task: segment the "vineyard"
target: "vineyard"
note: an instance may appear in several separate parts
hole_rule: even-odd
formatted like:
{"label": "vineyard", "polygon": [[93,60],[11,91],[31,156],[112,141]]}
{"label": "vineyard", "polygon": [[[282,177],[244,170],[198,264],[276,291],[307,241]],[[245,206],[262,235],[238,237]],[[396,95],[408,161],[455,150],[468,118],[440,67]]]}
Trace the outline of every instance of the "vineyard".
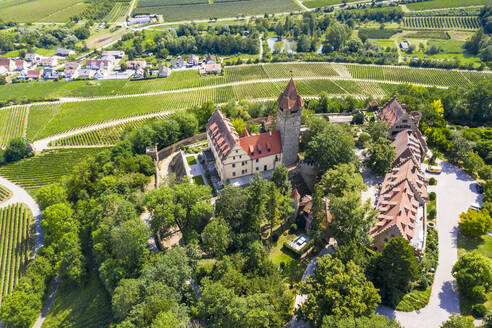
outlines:
{"label": "vineyard", "polygon": [[106,145],[108,146],[116,144],[126,129],[135,129],[140,127],[151,120],[160,119],[164,119],[169,115],[165,114],[162,114],[149,119],[138,119],[112,126],[87,132],[56,140],[50,143],[49,146],[53,147],[76,146],[87,146]]}
{"label": "vineyard", "polygon": [[89,156],[94,155],[101,151],[104,148],[81,148],[77,149],[64,149],[43,151],[40,155],[29,158],[0,167],[0,175],[27,189],[32,189],[44,186],[52,183],[59,182],[63,176],[72,173],[74,166],[79,162]]}
{"label": "vineyard", "polygon": [[24,271],[29,260],[32,256],[33,243],[31,237],[32,212],[23,204],[18,203],[9,206],[0,210],[0,220],[1,248],[0,252],[1,270],[1,283],[0,302],[3,297],[13,290],[14,286],[18,283],[20,278]]}
{"label": "vineyard", "polygon": [[126,16],[128,12],[130,6],[128,2],[117,2],[112,9],[108,14],[103,20],[103,21],[111,23],[112,22],[121,22],[125,21]]}
{"label": "vineyard", "polygon": [[404,17],[404,24],[405,28],[418,29],[435,29],[472,30],[480,28],[480,22],[478,16],[429,16],[425,17]]}
{"label": "vineyard", "polygon": [[3,122],[0,126],[0,148],[5,148],[7,145],[10,139],[24,136],[27,122],[28,106],[22,107],[16,107],[8,109],[0,109],[0,122]]}
{"label": "vineyard", "polygon": [[0,204],[5,202],[6,201],[11,198],[12,194],[12,192],[8,189],[7,188],[0,185]]}

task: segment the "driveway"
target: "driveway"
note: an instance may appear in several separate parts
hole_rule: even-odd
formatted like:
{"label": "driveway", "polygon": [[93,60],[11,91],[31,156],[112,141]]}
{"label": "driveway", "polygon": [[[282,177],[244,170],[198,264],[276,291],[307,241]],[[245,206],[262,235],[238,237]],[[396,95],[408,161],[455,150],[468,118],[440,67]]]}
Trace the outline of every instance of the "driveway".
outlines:
{"label": "driveway", "polygon": [[9,205],[16,203],[23,203],[27,205],[31,211],[33,215],[35,222],[35,227],[36,231],[35,238],[35,255],[39,248],[43,245],[43,234],[41,228],[41,210],[36,202],[24,189],[4,178],[0,177],[0,185],[4,186],[13,192],[13,196],[6,202],[0,205],[0,208],[6,207]]}
{"label": "driveway", "polygon": [[432,175],[439,181],[435,187],[437,198],[437,226],[439,238],[439,264],[436,271],[433,287],[429,303],[425,308],[412,312],[402,312],[381,306],[377,309],[378,313],[397,320],[406,328],[438,328],[451,314],[460,313],[456,282],[451,273],[452,267],[457,260],[457,239],[459,214],[467,210],[471,203],[481,201],[481,197],[476,191],[471,178],[461,170],[447,163],[441,163],[442,171],[441,175]]}

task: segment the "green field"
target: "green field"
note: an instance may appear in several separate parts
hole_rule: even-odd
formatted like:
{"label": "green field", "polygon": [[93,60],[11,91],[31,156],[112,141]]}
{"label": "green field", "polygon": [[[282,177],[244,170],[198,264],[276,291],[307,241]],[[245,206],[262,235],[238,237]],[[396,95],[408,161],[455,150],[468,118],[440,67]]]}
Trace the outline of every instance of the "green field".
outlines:
{"label": "green field", "polygon": [[463,0],[459,1],[451,0],[432,0],[428,1],[406,4],[406,6],[411,10],[424,10],[440,8],[465,7],[463,6],[474,6],[485,5],[490,4],[490,0]]}
{"label": "green field", "polygon": [[[462,256],[467,252],[475,250],[481,254],[491,259],[492,259],[492,236],[486,234],[480,237],[474,238],[465,236],[460,233],[458,235],[458,257]],[[471,310],[472,302],[465,298],[460,295],[460,309],[463,315],[471,315]],[[489,300],[484,303],[488,310],[492,310],[492,292],[487,293],[488,299]]]}
{"label": "green field", "polygon": [[474,30],[480,28],[480,22],[478,16],[458,16],[460,17],[452,16],[429,16],[425,17],[404,17],[404,27],[412,29],[440,29],[463,30]]}
{"label": "green field", "polygon": [[0,1],[0,17],[3,21],[28,22],[66,22],[70,16],[79,14],[88,5],[81,0],[8,0]]}
{"label": "green field", "polygon": [[343,3],[343,0],[304,0],[306,1],[302,1],[302,2],[306,7],[311,8],[326,7],[332,5],[339,4]]}
{"label": "green field", "polygon": [[91,272],[87,284],[77,288],[69,287],[61,285],[55,298],[52,309],[43,324],[43,328],[67,327],[76,328],[105,328],[110,327],[112,321],[111,300],[97,276],[98,274]]}
{"label": "green field", "polygon": [[108,14],[103,20],[103,21],[108,22],[124,22],[130,6],[130,2],[117,2],[112,9]]}
{"label": "green field", "polygon": [[0,204],[6,201],[11,198],[12,194],[12,192],[8,189],[7,188],[0,185]]}
{"label": "green field", "polygon": [[389,47],[392,48],[397,48],[397,47],[394,40],[382,39],[372,39],[372,41],[374,41],[382,47],[385,48]]}
{"label": "green field", "polygon": [[1,267],[0,271],[1,277],[0,299],[13,290],[14,286],[18,283],[20,278],[33,254],[33,243],[30,237],[31,235],[32,214],[28,208],[22,204],[18,203],[9,206],[0,210],[0,236],[2,237],[0,241],[1,245],[0,255]]}
{"label": "green field", "polygon": [[80,148],[76,149],[70,149],[50,150],[44,151],[39,155],[6,165],[0,167],[0,175],[21,186],[27,189],[35,189],[53,183],[60,182],[63,176],[72,173],[74,166],[79,162],[89,156],[97,154],[103,148]]}
{"label": "green field", "polygon": [[27,105],[22,107],[17,107],[6,109],[0,109],[0,148],[5,148],[7,145],[9,140],[13,138],[25,136],[25,127],[27,123],[28,107]]}
{"label": "green field", "polygon": [[[294,0],[252,0],[232,1],[222,2],[213,0],[213,4],[209,4],[208,1],[194,0],[196,1],[186,0],[173,1],[167,0],[160,1],[152,0],[150,1],[140,1],[137,7],[132,14],[159,14],[163,16],[165,21],[171,22],[176,21],[202,19],[208,19],[212,17],[220,18],[233,17],[244,15],[262,15],[265,13],[274,13],[296,11],[301,9]],[[193,4],[166,5],[178,2],[195,2]],[[148,6],[150,4],[153,6]]]}

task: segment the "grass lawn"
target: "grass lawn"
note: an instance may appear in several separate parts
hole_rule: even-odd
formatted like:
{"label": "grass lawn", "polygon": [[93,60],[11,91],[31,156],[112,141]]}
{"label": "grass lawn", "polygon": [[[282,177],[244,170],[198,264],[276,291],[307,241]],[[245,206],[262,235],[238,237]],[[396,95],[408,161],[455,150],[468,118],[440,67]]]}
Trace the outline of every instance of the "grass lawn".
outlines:
{"label": "grass lawn", "polygon": [[[487,257],[492,259],[492,236],[488,235],[484,235],[480,237],[476,238],[468,237],[460,233],[458,235],[458,257],[462,256],[467,252],[476,250],[481,254]],[[463,315],[471,315],[471,308],[474,304],[460,294],[460,310]],[[487,295],[488,300],[484,303],[488,310],[492,310],[492,292],[489,292]]]}
{"label": "grass lawn", "polygon": [[284,242],[288,242],[294,239],[298,235],[294,234],[284,233],[279,238],[276,244],[271,248],[269,256],[270,259],[275,265],[280,267],[281,263],[284,263],[284,267],[282,273],[285,282],[291,287],[295,283],[299,282],[306,267],[305,263],[299,263],[292,253],[288,250],[283,247]]}
{"label": "grass lawn", "polygon": [[426,209],[427,207],[427,217],[428,217],[430,212],[432,209],[436,210],[436,199],[432,200],[430,200],[429,203],[428,202]]}
{"label": "grass lawn", "polygon": [[110,327],[112,320],[111,301],[102,284],[99,280],[94,272],[92,272],[86,285],[78,288],[63,286],[63,281],[58,291],[51,311],[48,315],[42,328],[68,327],[83,327],[87,328],[92,327],[97,328]]}
{"label": "grass lawn", "polygon": [[197,164],[196,157],[194,156],[190,156],[186,157],[186,159],[189,165],[192,166],[190,165],[195,165]]}
{"label": "grass lawn", "polygon": [[405,295],[397,306],[396,310],[407,312],[410,312],[422,308],[427,305],[429,300],[432,289],[432,286],[428,286],[424,291],[415,289],[411,291]]}
{"label": "grass lawn", "polygon": [[382,47],[385,48],[389,47],[392,48],[397,48],[397,47],[394,40],[388,39],[372,39],[370,40],[374,41]]}
{"label": "grass lawn", "polygon": [[192,177],[194,183],[198,185],[205,185],[203,178],[200,174],[199,176],[196,176]]}

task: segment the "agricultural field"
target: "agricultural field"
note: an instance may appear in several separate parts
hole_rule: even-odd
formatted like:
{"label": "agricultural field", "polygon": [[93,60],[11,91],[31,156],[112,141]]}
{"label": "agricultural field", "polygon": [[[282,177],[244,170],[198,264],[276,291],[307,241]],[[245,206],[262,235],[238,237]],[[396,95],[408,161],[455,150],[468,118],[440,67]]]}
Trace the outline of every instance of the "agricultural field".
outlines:
{"label": "agricultural field", "polygon": [[4,186],[0,185],[0,204],[4,203],[12,197],[12,192]]}
{"label": "agricultural field", "polygon": [[[209,4],[208,1],[200,0],[145,0],[139,2],[137,7],[132,14],[157,14],[162,15],[165,21],[169,22],[186,20],[207,19],[214,17],[218,18],[233,17],[244,15],[262,15],[265,13],[274,13],[295,11],[301,9],[294,0],[271,0],[267,1],[261,0],[253,0],[231,1],[224,2],[220,1],[213,1],[213,4]],[[176,4],[185,2],[189,4]]]}
{"label": "agricultural field", "polygon": [[4,0],[0,2],[0,16],[4,21],[27,22],[65,22],[72,16],[79,14],[88,5],[82,0],[17,0]]}
{"label": "agricultural field", "polygon": [[335,5],[343,3],[343,0],[304,0],[306,1],[302,1],[302,2],[306,7],[311,8],[325,7],[333,5]]}
{"label": "agricultural field", "polygon": [[127,129],[135,129],[140,127],[151,120],[157,120],[164,119],[169,115],[164,114],[148,119],[140,119],[104,128],[91,131],[60,139],[54,141],[49,144],[50,147],[81,146],[112,145],[116,144]]}
{"label": "agricultural field", "polygon": [[39,155],[6,165],[0,167],[0,175],[21,186],[27,189],[35,189],[53,183],[60,182],[63,176],[72,173],[74,166],[80,161],[101,151],[104,148],[79,148],[77,149],[68,149],[50,150],[44,151]]}
{"label": "agricultural field", "polygon": [[432,30],[434,31],[424,31],[412,32],[405,34],[405,38],[410,38],[429,39],[441,39],[446,40],[450,39],[450,37],[449,32],[445,31],[438,31]]}
{"label": "agricultural field", "polygon": [[426,1],[406,4],[406,7],[411,10],[424,10],[444,8],[462,7],[469,6],[475,6],[486,5],[490,3],[490,0],[463,0],[459,1],[453,0],[432,0]]}
{"label": "agricultural field", "polygon": [[18,282],[24,271],[28,262],[33,257],[33,241],[31,237],[31,225],[33,222],[31,211],[23,204],[17,203],[4,208],[0,209],[0,234],[1,238],[0,242],[1,246],[0,255],[1,267],[0,271],[1,277],[0,300],[11,291]]}
{"label": "agricultural field", "polygon": [[109,23],[116,22],[124,22],[128,13],[130,5],[130,3],[128,2],[117,2],[112,9],[108,14],[103,20],[104,21]]}
{"label": "agricultural field", "polygon": [[408,29],[441,29],[464,30],[474,30],[480,28],[480,22],[478,16],[429,16],[425,17],[404,17],[404,27]]}
{"label": "agricultural field", "polygon": [[10,139],[25,136],[29,106],[23,106],[21,107],[15,107],[7,109],[0,109],[0,122],[3,122],[0,125],[0,148],[5,148],[7,145]]}

